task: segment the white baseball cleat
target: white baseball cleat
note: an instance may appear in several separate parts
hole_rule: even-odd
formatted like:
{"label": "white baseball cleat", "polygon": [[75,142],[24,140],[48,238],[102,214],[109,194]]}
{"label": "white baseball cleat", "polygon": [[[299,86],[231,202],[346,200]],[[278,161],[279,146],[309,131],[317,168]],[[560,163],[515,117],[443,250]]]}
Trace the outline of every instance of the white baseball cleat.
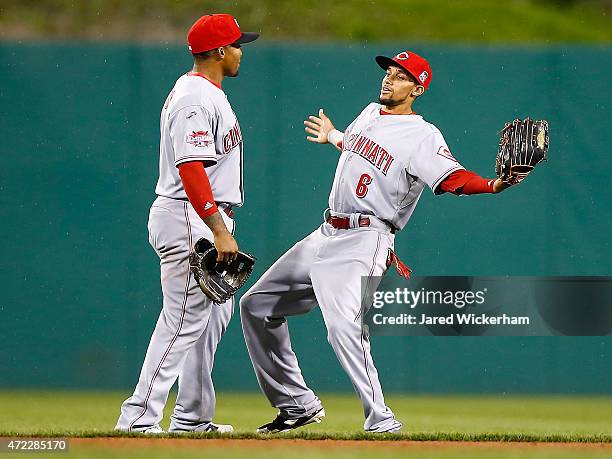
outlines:
{"label": "white baseball cleat", "polygon": [[192,430],[176,430],[170,429],[169,433],[176,434],[201,433],[229,433],[234,432],[233,426],[228,424],[218,424],[211,422],[205,425],[201,425],[197,427]]}
{"label": "white baseball cleat", "polygon": [[226,424],[216,424],[211,422],[204,430],[204,432],[230,433],[235,431],[232,425]]}
{"label": "white baseball cleat", "polygon": [[117,428],[113,429],[117,432],[134,433],[151,435],[162,434],[166,433],[159,425],[155,425],[141,430],[131,430],[124,428]]}
{"label": "white baseball cleat", "polygon": [[396,419],[392,419],[392,421],[388,424],[375,429],[368,430],[365,432],[372,433],[396,433],[400,431],[402,427],[402,423]]}

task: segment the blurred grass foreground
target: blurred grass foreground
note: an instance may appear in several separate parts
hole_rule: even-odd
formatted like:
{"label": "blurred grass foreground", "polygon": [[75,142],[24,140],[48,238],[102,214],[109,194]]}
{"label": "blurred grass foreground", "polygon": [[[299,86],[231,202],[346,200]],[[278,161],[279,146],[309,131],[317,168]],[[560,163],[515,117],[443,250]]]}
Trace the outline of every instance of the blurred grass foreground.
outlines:
{"label": "blurred grass foreground", "polygon": [[304,1],[274,0],[219,1],[215,0],[133,0],[128,2],[120,0],[0,0],[0,40],[10,41],[52,39],[63,40],[74,39],[182,43],[187,29],[198,16],[211,12],[226,12],[236,15],[243,29],[261,31],[265,40],[322,42],[327,41],[392,41],[480,43],[543,44],[570,43],[612,43],[612,0],[511,0],[500,2],[485,0],[468,0],[464,1],[432,0],[425,2],[413,0],[366,0],[329,3],[319,0]]}

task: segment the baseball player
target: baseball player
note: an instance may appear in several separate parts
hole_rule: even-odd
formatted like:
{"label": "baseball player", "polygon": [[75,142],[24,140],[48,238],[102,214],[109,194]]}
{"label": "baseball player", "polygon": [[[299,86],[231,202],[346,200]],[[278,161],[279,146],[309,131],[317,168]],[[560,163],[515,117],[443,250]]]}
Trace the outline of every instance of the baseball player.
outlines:
{"label": "baseball player", "polygon": [[404,51],[391,58],[377,55],[376,61],[385,71],[378,103],[370,103],[342,134],[322,111],[305,121],[309,141],[322,144],[331,143],[341,151],[323,224],[303,240],[296,244],[269,268],[240,301],[243,332],[260,387],[274,407],[279,409],[278,416],[271,422],[260,427],[258,431],[264,433],[287,431],[314,422],[320,422],[325,415],[321,402],[305,382],[291,347],[286,317],[307,313],[319,304],[328,333],[328,340],[363,404],[365,418],[364,429],[369,432],[397,432],[402,426],[385,402],[377,371],[372,359],[368,334],[361,326],[362,309],[361,282],[365,278],[369,288],[376,288],[374,277],[383,275],[392,262],[404,276],[408,271],[393,252],[395,234],[408,223],[426,184],[436,194],[447,192],[458,194],[496,193],[510,186],[499,179],[486,179],[466,170],[453,156],[440,131],[413,111],[412,103],[428,89],[432,76],[431,67],[425,59],[412,52]]}
{"label": "baseball player", "polygon": [[215,396],[211,375],[215,351],[233,313],[233,299],[221,305],[213,304],[201,291],[190,272],[188,257],[198,239],[204,237],[213,242],[218,252],[218,261],[230,262],[239,249],[233,235],[235,229],[232,207],[243,205],[243,142],[239,123],[221,86],[223,78],[238,76],[242,52],[240,45],[255,40],[260,34],[242,32],[234,18],[226,13],[202,16],[190,28],[187,39],[194,61],[193,70],[179,78],[170,92],[161,111],[160,173],[156,188],[157,197],[151,206],[148,224],[149,240],[160,259],[163,307],[150,341],[138,383],[132,396],[123,403],[115,429],[148,433],[162,433],[159,425],[170,389],[178,377],[179,391],[170,426],[170,432],[232,432],[232,425],[214,424]]}

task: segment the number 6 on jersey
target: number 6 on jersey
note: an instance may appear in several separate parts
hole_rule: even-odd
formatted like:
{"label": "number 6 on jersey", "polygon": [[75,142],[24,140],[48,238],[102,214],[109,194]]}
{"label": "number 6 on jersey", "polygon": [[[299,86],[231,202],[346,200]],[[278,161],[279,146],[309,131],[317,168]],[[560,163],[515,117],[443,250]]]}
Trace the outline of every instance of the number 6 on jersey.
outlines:
{"label": "number 6 on jersey", "polygon": [[362,174],[358,182],[358,184],[356,190],[356,196],[359,198],[364,198],[366,195],[368,191],[368,185],[370,185],[371,184],[373,179],[370,175],[363,173],[365,174]]}

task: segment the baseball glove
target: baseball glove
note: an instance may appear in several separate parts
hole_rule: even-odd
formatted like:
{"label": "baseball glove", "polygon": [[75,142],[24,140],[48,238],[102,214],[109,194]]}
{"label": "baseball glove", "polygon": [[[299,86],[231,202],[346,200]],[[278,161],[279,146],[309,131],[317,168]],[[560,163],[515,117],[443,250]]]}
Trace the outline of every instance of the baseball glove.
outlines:
{"label": "baseball glove", "polygon": [[217,251],[212,242],[204,238],[200,238],[196,243],[193,250],[190,254],[189,259],[190,268],[195,278],[204,294],[215,303],[220,304],[230,299],[245,283],[252,272],[256,258],[249,254],[239,251],[236,258],[231,263],[217,263]]}
{"label": "baseball glove", "polygon": [[510,123],[506,123],[500,134],[499,150],[496,159],[496,174],[501,180],[510,185],[516,184],[522,181],[534,168],[540,162],[547,159],[547,152],[549,144],[548,122],[544,120],[534,120],[527,118],[523,120],[517,119]]}

